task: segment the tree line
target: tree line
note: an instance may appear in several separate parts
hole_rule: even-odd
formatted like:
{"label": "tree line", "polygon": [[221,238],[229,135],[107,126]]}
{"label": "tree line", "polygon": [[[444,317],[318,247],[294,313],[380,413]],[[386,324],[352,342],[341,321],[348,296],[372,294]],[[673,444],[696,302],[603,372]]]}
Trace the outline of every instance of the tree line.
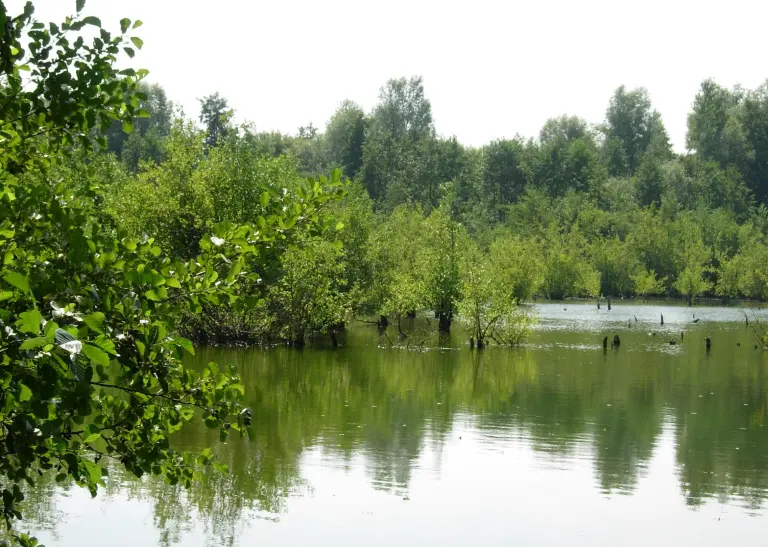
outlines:
{"label": "tree line", "polygon": [[105,133],[108,148],[98,163],[110,224],[134,234],[148,234],[172,255],[192,256],[207,226],[220,222],[256,222],[263,217],[261,201],[270,185],[290,194],[308,177],[323,177],[339,169],[346,196],[327,205],[337,223],[323,234],[303,234],[286,245],[274,245],[271,266],[264,270],[256,307],[234,315],[226,306],[203,304],[204,313],[187,322],[190,336],[207,341],[288,342],[299,345],[313,332],[335,333],[349,317],[377,317],[381,326],[393,321],[402,337],[401,319],[417,310],[433,310],[440,330],[447,331],[455,317],[464,322],[475,342],[516,343],[530,321],[518,305],[539,296],[551,299],[672,296],[693,300],[700,296],[764,300],[768,295],[768,211],[766,207],[768,180],[761,174],[768,155],[761,147],[761,123],[768,125],[768,83],[753,91],[724,89],[710,80],[703,82],[688,118],[687,154],[673,152],[662,120],[645,89],[617,88],[608,105],[604,122],[594,125],[572,115],[548,119],[537,138],[498,140],[476,149],[437,134],[421,77],[391,79],[381,89],[378,103],[369,114],[350,100],[343,102],[322,131],[309,124],[292,135],[259,131],[251,124],[235,124],[229,102],[217,93],[201,100],[200,125],[178,117],[160,85],[145,86],[147,119],[136,123],[128,138],[116,121]]}

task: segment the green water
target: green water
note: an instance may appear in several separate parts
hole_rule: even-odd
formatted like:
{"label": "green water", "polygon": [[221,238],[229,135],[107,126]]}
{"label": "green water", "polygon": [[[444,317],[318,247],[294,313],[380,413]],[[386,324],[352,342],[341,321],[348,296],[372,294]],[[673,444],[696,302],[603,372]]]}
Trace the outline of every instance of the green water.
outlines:
{"label": "green water", "polygon": [[[753,336],[738,309],[632,306],[615,303],[611,312],[587,304],[538,305],[541,322],[525,348],[470,351],[461,337],[439,340],[443,349],[422,352],[391,349],[369,326],[352,327],[340,349],[272,350],[203,349],[191,367],[211,360],[240,367],[254,419],[254,437],[216,445],[216,452],[230,467],[230,475],[210,475],[203,484],[188,492],[155,479],[129,480],[113,468],[108,488],[93,500],[86,491],[43,485],[31,494],[29,527],[51,546],[132,545],[314,545],[353,546],[505,544],[528,545],[721,545],[763,541],[768,525],[765,500],[768,496],[767,353],[754,348]],[[218,433],[192,427],[176,440],[181,447],[194,448],[217,442]],[[621,335],[621,348],[602,351],[603,336]],[[712,350],[706,351],[704,337],[712,338]]]}

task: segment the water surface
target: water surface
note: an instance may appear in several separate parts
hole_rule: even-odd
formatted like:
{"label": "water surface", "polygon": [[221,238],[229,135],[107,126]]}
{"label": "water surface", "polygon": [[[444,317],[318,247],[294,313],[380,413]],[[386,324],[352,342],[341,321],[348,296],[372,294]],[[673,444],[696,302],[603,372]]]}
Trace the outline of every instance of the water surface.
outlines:
{"label": "water surface", "polygon": [[[230,474],[212,474],[189,492],[154,479],[133,480],[113,468],[108,488],[93,500],[86,491],[43,484],[32,495],[27,523],[48,545],[79,546],[115,545],[304,545],[353,546],[505,544],[551,546],[573,545],[596,546],[668,544],[724,545],[762,542],[768,526],[768,431],[766,427],[768,354],[755,348],[753,334],[740,309],[670,306],[640,306],[616,301],[598,311],[594,304],[572,303],[536,305],[540,323],[525,348],[470,351],[462,336],[440,340],[441,349],[421,352],[389,348],[370,327],[351,327],[342,349],[199,350],[192,367],[210,361],[236,364],[242,373],[254,419],[254,437],[216,445],[216,452],[230,468]],[[196,448],[217,442],[218,434],[192,426],[175,440],[181,448]],[[602,338],[619,334],[621,347],[603,352]],[[712,350],[705,350],[704,338],[711,337]]]}

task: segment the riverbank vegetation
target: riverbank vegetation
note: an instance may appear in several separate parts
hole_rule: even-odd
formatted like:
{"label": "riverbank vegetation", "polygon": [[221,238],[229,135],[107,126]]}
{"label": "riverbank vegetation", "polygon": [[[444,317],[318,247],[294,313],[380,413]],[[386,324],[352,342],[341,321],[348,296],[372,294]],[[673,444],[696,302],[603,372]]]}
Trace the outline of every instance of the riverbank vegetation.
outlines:
{"label": "riverbank vegetation", "polygon": [[403,338],[402,318],[422,309],[435,314],[435,326],[446,332],[458,317],[478,343],[495,330],[494,340],[509,339],[489,325],[510,325],[526,316],[519,304],[534,299],[673,296],[692,302],[699,296],[762,300],[768,297],[768,183],[761,173],[768,169],[768,150],[761,141],[762,127],[768,128],[768,83],[754,90],[727,90],[710,81],[703,82],[688,118],[687,153],[676,155],[646,90],[618,88],[607,106],[605,120],[595,125],[572,115],[549,119],[537,137],[496,140],[480,148],[464,147],[456,138],[437,136],[422,78],[392,79],[382,87],[378,104],[368,113],[350,101],[343,102],[322,132],[310,124],[293,135],[259,131],[255,125],[235,125],[227,100],[216,94],[201,101],[200,125],[176,117],[160,85],[146,86],[148,121],[126,139],[116,123],[107,133],[108,147],[98,155],[96,176],[104,197],[106,223],[139,237],[150,236],[171,256],[192,257],[208,227],[218,222],[257,223],[269,218],[270,203],[303,199],[300,189],[306,178],[328,177],[345,187],[345,195],[324,205],[334,222],[310,233],[297,225],[294,239],[274,241],[259,282],[244,290],[258,305],[236,312],[222,302],[202,302],[201,311],[183,323],[188,337],[209,342],[288,343],[300,346],[312,332],[333,335],[349,319],[361,316],[395,328]]}

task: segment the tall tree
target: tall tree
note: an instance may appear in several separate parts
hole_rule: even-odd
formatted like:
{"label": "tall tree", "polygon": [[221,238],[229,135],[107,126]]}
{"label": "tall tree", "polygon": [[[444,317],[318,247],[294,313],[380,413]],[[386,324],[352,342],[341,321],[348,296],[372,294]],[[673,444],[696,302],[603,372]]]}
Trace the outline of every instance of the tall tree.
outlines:
{"label": "tall tree", "polygon": [[370,125],[366,131],[363,153],[363,181],[371,196],[378,204],[390,209],[406,201],[414,194],[425,193],[418,187],[423,181],[419,175],[424,173],[422,165],[429,154],[430,146],[424,146],[424,142],[433,139],[435,135],[430,102],[425,98],[422,77],[390,79],[380,92],[379,103],[374,110]]}
{"label": "tall tree", "polygon": [[376,133],[389,135],[395,139],[407,138],[414,141],[427,137],[433,137],[435,133],[430,102],[425,96],[422,76],[414,76],[409,79],[403,78],[389,80],[380,90],[379,104],[374,108],[372,130]]}
{"label": "tall tree", "polygon": [[742,126],[740,113],[744,95],[740,88],[731,91],[720,86],[711,79],[704,80],[694,100],[692,112],[688,116],[687,125],[686,146],[704,161],[716,161],[723,167],[741,164],[746,148],[746,137]]}
{"label": "tall tree", "polygon": [[[606,122],[603,129],[606,137],[606,146],[613,147],[619,145],[624,156],[629,173],[635,173],[640,164],[641,159],[648,149],[654,135],[664,136],[666,132],[657,111],[652,110],[650,99],[646,88],[640,88],[628,91],[625,86],[620,86],[615,92],[610,101],[606,114]],[[615,176],[619,176],[625,173],[611,172]]]}
{"label": "tall tree", "polygon": [[205,142],[208,147],[213,147],[217,146],[221,139],[225,138],[228,132],[229,127],[228,123],[234,111],[229,108],[227,100],[217,92],[199,100],[201,106],[201,110],[199,118],[206,128],[207,134]]}
{"label": "tall tree", "polygon": [[563,115],[556,118],[551,118],[546,121],[539,134],[539,140],[542,144],[546,144],[557,141],[572,141],[576,139],[582,139],[590,141],[594,144],[594,135],[587,122],[580,117]]}
{"label": "tall tree", "polygon": [[345,175],[350,178],[354,178],[362,167],[363,157],[363,146],[367,121],[364,113],[361,107],[352,101],[345,100],[332,116],[326,127],[325,136],[329,163],[336,167],[340,167]]}

